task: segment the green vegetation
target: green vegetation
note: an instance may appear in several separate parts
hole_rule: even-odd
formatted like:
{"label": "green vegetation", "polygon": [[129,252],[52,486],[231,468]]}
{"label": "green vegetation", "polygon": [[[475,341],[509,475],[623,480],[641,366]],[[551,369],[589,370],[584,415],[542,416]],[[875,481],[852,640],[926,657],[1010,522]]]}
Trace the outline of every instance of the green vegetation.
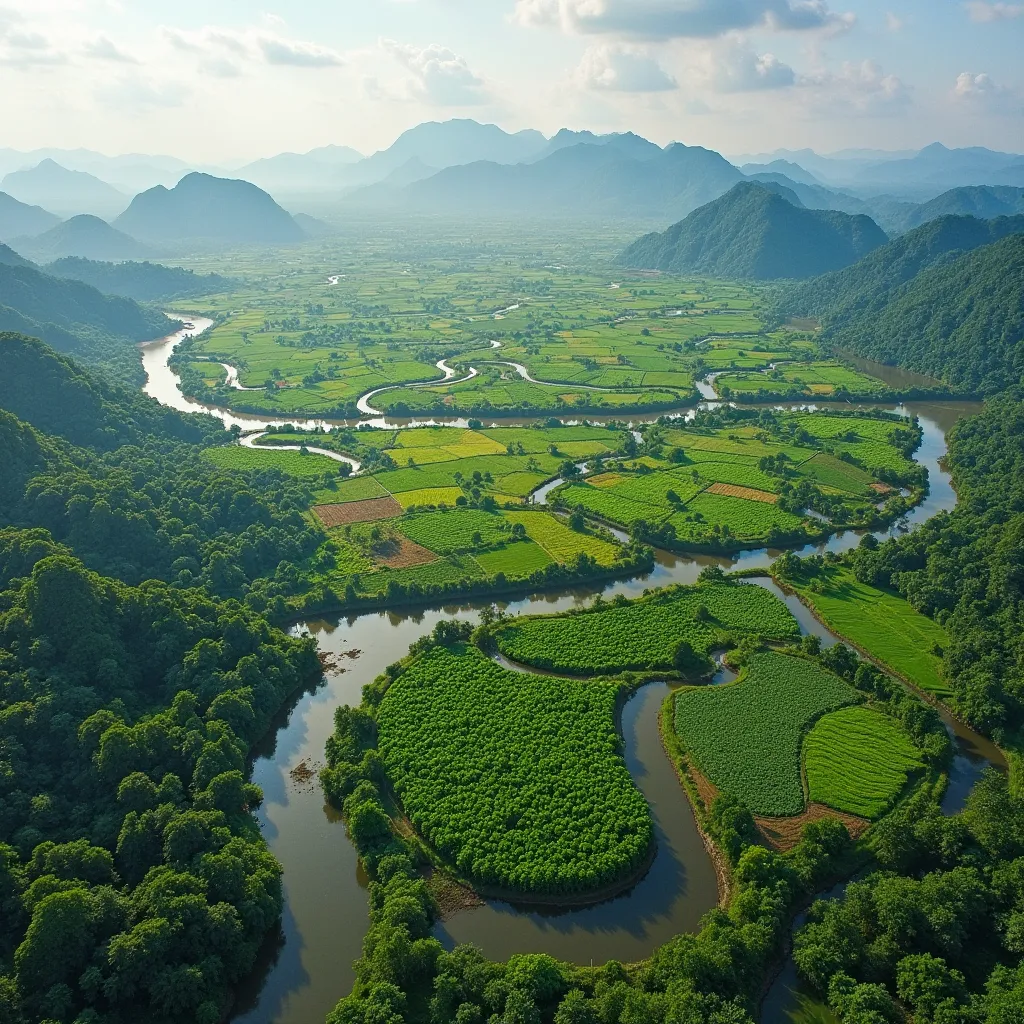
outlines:
{"label": "green vegetation", "polygon": [[799,814],[805,806],[800,767],[801,745],[808,727],[824,713],[858,702],[859,696],[848,684],[809,661],[764,651],[751,656],[739,681],[726,686],[687,689],[676,697],[675,723],[680,738],[700,769],[714,785],[740,798],[754,813],[777,816]]}
{"label": "green vegetation", "polygon": [[804,742],[803,753],[809,799],[837,809],[871,819],[881,816],[905,788],[909,775],[922,767],[920,756],[907,735],[893,719],[871,708],[856,706],[827,714],[814,725]]}
{"label": "green vegetation", "polygon": [[860,581],[849,568],[812,559],[802,561],[785,555],[772,569],[785,585],[793,588],[830,628],[856,645],[896,674],[940,699],[952,697],[952,691],[943,674],[942,657],[950,642],[949,634],[942,626],[918,612],[901,597]]}
{"label": "green vegetation", "polygon": [[108,295],[117,295],[143,302],[204,296],[234,290],[240,283],[216,274],[198,275],[190,270],[147,262],[103,262],[75,257],[65,257],[47,265],[46,272],[52,276],[82,281]]}
{"label": "green vegetation", "polygon": [[245,471],[256,471],[275,470],[293,477],[321,477],[326,474],[336,474],[339,463],[323,455],[293,451],[260,451],[248,448],[231,446],[212,449],[205,453],[205,457],[219,467],[225,469]]}
{"label": "green vegetation", "polygon": [[787,413],[768,410],[729,409],[698,413],[691,424],[680,426],[670,422],[646,427],[639,460],[621,455],[603,461],[591,477],[565,484],[553,492],[552,500],[630,530],[634,535],[665,548],[732,550],[761,544],[799,543],[841,527],[878,525],[906,511],[916,500],[890,496],[881,510],[877,505],[896,484],[919,489],[923,484],[922,472],[909,458],[920,436],[915,424],[891,416],[836,413]]}
{"label": "green vegetation", "polygon": [[716,391],[722,398],[743,401],[762,401],[808,397],[837,400],[853,396],[862,399],[882,397],[889,391],[887,385],[875,378],[834,361],[808,360],[804,362],[775,364],[769,369],[758,372],[745,371],[724,373],[716,379]]}
{"label": "green vegetation", "polygon": [[379,753],[405,810],[415,827],[461,875],[479,884],[533,895],[582,893],[619,880],[645,861],[652,839],[650,815],[623,762],[614,718],[621,685],[607,682],[574,682],[521,674],[501,669],[474,648],[436,647],[412,662],[390,685],[378,711]]}
{"label": "green vegetation", "polygon": [[616,673],[628,670],[678,670],[688,675],[710,669],[709,651],[732,644],[745,635],[756,635],[766,640],[790,640],[800,635],[795,621],[782,603],[764,588],[736,583],[710,583],[692,587],[676,587],[659,590],[647,597],[630,602],[623,599],[560,616],[544,616],[516,619],[497,628],[494,635],[500,652],[523,664],[574,674]]}
{"label": "green vegetation", "polygon": [[0,332],[16,332],[41,339],[62,352],[73,354],[121,382],[137,387],[144,379],[134,343],[164,337],[174,329],[174,324],[160,312],[144,308],[127,298],[109,296],[80,281],[53,277],[32,266],[15,266],[0,261]]}
{"label": "green vegetation", "polygon": [[[837,348],[938,378],[960,391],[990,395],[1019,383],[1024,322],[1019,300],[1024,281],[1024,216],[987,221],[948,216],[919,228],[869,257],[865,264],[797,289],[782,300],[791,313],[820,315],[826,326],[825,339]],[[955,259],[942,255],[970,249]]]}
{"label": "green vegetation", "polygon": [[723,196],[698,209],[664,232],[646,235],[629,246],[618,259],[622,266],[678,273],[697,274],[726,279],[758,279],[805,278],[848,266],[887,242],[886,234],[866,215],[849,215],[835,210],[807,210],[789,189],[759,182],[740,182]]}

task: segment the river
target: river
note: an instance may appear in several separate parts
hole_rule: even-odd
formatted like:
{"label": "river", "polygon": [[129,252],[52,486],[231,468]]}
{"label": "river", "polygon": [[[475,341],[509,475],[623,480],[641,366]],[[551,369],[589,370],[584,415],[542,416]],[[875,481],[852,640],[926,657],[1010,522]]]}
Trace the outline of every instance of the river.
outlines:
{"label": "river", "polygon": [[[378,612],[302,623],[294,631],[308,631],[338,666],[315,692],[302,694],[284,711],[254,757],[253,779],[266,794],[257,818],[269,847],[284,868],[285,907],[280,932],[265,948],[258,970],[240,993],[233,1020],[245,1024],[307,1024],[321,1020],[354,981],[353,966],[369,923],[366,879],[344,825],[325,802],[317,784],[295,769],[318,769],[337,705],[360,703],[362,688],[440,621],[451,617],[476,622],[486,602],[465,602],[425,610]],[[629,892],[597,905],[558,912],[514,908],[497,900],[457,913],[435,931],[444,944],[473,941],[490,957],[502,960],[514,952],[541,951],[578,963],[641,960],[675,933],[696,928],[700,915],[716,903],[717,885],[713,867],[697,832],[692,812],[657,736],[658,711],[669,690],[663,682],[642,687],[623,708],[622,727],[627,765],[653,812],[659,851],[648,874]],[[780,552],[760,548],[730,557],[677,555],[659,550],[654,568],[641,577],[542,594],[498,606],[510,614],[549,614],[589,604],[595,595],[637,597],[649,588],[694,581],[705,566],[716,563],[727,569],[767,568]],[[925,436],[915,458],[929,469],[930,494],[896,529],[909,529],[957,502],[942,461],[947,430],[961,417],[981,410],[978,403],[908,403],[898,411],[918,416]],[[143,347],[148,393],[181,411],[210,411],[229,424],[265,429],[268,421],[202,406],[182,396],[166,360],[184,335],[206,329],[210,321],[192,319],[193,329]],[[991,744],[945,716],[960,745],[944,809],[957,810],[989,757],[998,756]],[[786,1024],[806,1011],[806,1021],[824,1020],[821,1006],[805,1002],[790,964],[765,1001],[763,1024]],[[803,632],[814,632],[830,644],[837,640],[795,597],[782,594],[768,579],[751,580],[776,592],[795,614]],[[797,554],[847,550],[859,543],[861,534],[848,531],[802,549]]]}

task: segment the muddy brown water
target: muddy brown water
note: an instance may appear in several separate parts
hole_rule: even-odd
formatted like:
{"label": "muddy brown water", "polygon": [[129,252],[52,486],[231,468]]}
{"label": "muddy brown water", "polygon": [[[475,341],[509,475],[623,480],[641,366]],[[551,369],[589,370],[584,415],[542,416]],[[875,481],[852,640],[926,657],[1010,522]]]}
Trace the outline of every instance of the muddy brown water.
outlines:
{"label": "muddy brown water", "polygon": [[[301,694],[282,714],[254,758],[253,779],[266,794],[257,819],[270,848],[283,867],[285,907],[280,930],[265,946],[258,968],[241,991],[232,1019],[245,1024],[311,1024],[320,1020],[353,985],[354,968],[369,922],[366,879],[342,821],[326,804],[318,786],[307,777],[321,765],[336,706],[361,702],[361,689],[440,621],[453,617],[478,622],[482,601],[409,612],[377,612],[339,619],[308,621],[295,629],[310,632],[339,666],[315,692]],[[659,851],[647,875],[627,893],[593,906],[562,911],[519,908],[496,901],[460,912],[436,928],[443,943],[474,942],[489,956],[500,960],[515,952],[545,952],[578,963],[639,960],[676,933],[695,929],[701,914],[717,902],[717,884],[712,864],[696,830],[692,812],[660,742],[657,714],[669,691],[663,682],[642,687],[623,708],[622,727],[627,765],[654,814]],[[780,551],[760,548],[733,556],[682,556],[660,551],[652,572],[629,580],[543,594],[500,606],[511,614],[548,614],[584,606],[597,595],[637,597],[649,588],[693,582],[706,565],[717,564],[727,569],[768,567]],[[909,529],[955,504],[956,496],[940,461],[945,452],[944,435],[958,418],[981,410],[977,403],[907,403],[899,411],[920,416],[925,438],[916,458],[929,469],[931,488],[927,499],[893,530]],[[250,430],[268,421],[202,406],[183,397],[166,362],[181,334],[143,348],[148,393],[181,411],[207,411]],[[764,1024],[828,1019],[799,989],[790,963],[764,1005]],[[961,745],[946,810],[956,809],[995,750],[980,737],[954,724]],[[806,632],[818,633],[829,644],[837,641],[793,596],[781,595]],[[861,533],[848,531],[797,552],[846,551],[860,542]],[[774,588],[768,580],[751,581]]]}

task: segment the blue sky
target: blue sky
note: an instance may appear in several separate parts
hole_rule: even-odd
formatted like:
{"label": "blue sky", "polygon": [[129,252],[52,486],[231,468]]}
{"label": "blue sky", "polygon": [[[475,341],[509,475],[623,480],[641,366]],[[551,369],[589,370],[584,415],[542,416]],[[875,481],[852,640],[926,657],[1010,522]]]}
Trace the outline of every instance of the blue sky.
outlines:
{"label": "blue sky", "polygon": [[917,148],[932,141],[1024,151],[1024,3],[946,0],[431,0],[174,0],[0,0],[0,147],[85,146],[109,152],[172,152],[192,161],[224,162],[335,143],[373,152],[419,121],[469,116],[508,128],[634,130],[661,143],[677,140],[735,153],[810,146],[825,152],[846,147]]}

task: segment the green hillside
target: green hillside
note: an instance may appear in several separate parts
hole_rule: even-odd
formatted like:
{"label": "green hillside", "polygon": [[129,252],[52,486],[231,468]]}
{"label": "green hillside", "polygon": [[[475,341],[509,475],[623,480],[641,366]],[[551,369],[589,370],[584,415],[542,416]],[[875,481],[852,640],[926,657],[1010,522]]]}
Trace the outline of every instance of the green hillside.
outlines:
{"label": "green hillside", "polygon": [[91,285],[75,280],[65,280],[45,273],[34,266],[21,264],[9,258],[7,262],[0,258],[0,331],[17,332],[40,338],[56,349],[71,354],[85,362],[102,367],[104,372],[127,384],[142,384],[141,362],[135,349],[135,343],[164,336],[174,326],[161,312],[144,308],[131,299],[103,294]]}
{"label": "green hillside", "polygon": [[169,267],[147,261],[114,263],[67,256],[50,264],[44,269],[52,276],[84,282],[106,294],[125,297],[141,302],[205,295],[228,290],[235,282],[218,274],[203,275],[178,267]]}
{"label": "green hillside", "polygon": [[100,379],[36,339],[9,332],[0,334],[0,406],[42,431],[59,436],[75,444],[108,451],[120,445],[140,443],[149,435],[195,442],[221,428],[210,418],[185,415],[168,409],[140,392]]}
{"label": "green hillside", "polygon": [[832,327],[827,335],[837,347],[879,361],[898,365],[946,380],[953,387],[989,395],[1018,383],[1024,373],[1024,234],[1017,234],[927,269],[891,294],[889,302],[880,310],[863,313],[852,321]]}
{"label": "green hillside", "polygon": [[788,288],[779,299],[779,311],[794,316],[818,318],[826,327],[846,321],[863,312],[877,311],[885,306],[895,289],[950,253],[972,250],[1024,230],[1024,215],[985,220],[969,216],[945,216],[930,222],[888,243],[852,266]]}
{"label": "green hillside", "polygon": [[771,186],[746,182],[738,184],[725,195],[694,212],[664,232],[646,235],[629,246],[617,261],[627,267],[681,273],[697,273],[719,278],[775,279],[807,277],[848,266],[887,241],[884,232],[866,215],[852,215],[830,210],[808,210],[795,205]]}

